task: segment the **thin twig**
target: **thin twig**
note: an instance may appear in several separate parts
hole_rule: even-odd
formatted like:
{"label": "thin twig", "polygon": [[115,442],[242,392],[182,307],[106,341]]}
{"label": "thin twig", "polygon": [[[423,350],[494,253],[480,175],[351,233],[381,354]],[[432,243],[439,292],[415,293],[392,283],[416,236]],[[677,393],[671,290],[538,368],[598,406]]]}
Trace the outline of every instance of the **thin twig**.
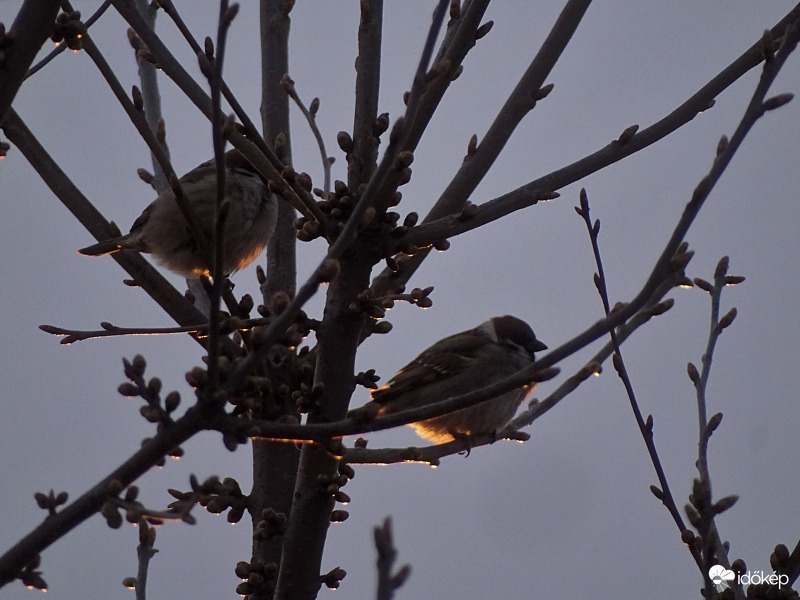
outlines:
{"label": "thin twig", "polygon": [[225,278],[224,267],[224,246],[225,224],[229,207],[226,203],[226,187],[225,142],[222,131],[223,125],[220,90],[227,34],[232,20],[235,16],[238,5],[233,10],[229,9],[228,0],[221,0],[215,54],[207,57],[212,63],[211,72],[207,74],[211,93],[212,109],[211,113],[212,137],[215,164],[217,173],[216,186],[215,225],[212,238],[213,256],[213,282],[210,287],[209,296],[210,309],[209,318],[208,370],[209,384],[204,390],[206,402],[211,403],[217,392],[219,385],[219,372],[220,334],[219,327],[221,318],[220,309],[222,290]]}
{"label": "thin twig", "polygon": [[[647,420],[643,419],[635,393],[622,356],[619,341],[614,330],[609,333],[614,351],[613,356],[614,367],[625,388],[636,422],[645,443],[659,482],[659,489],[653,491],[667,508],[681,533],[687,529],[672,493],[654,441],[652,415],[648,416]],[[587,192],[583,188],[580,193],[580,207],[575,209],[584,221],[591,243],[597,270],[594,278],[594,282],[603,304],[605,314],[609,315],[611,311],[605,274],[599,246],[600,220],[592,222]],[[702,557],[695,547],[690,544],[689,548],[698,566],[702,571],[703,564]]]}
{"label": "thin twig", "polygon": [[[47,55],[29,69],[25,76],[25,80],[35,74],[60,54],[68,49],[66,42],[61,42]],[[104,0],[103,4],[83,23],[86,29],[92,26],[103,14],[111,4],[111,0]]]}
{"label": "thin twig", "polygon": [[[458,214],[441,215],[436,220],[430,221],[413,228],[404,236],[397,240],[397,245],[412,245],[423,248],[438,240],[445,239],[465,232],[537,203],[541,199],[549,197],[552,192],[577,181],[662,139],[689,122],[697,115],[710,107],[716,97],[751,69],[759,65],[763,60],[761,42],[757,42],[718,74],[675,110],[646,129],[640,130],[623,144],[615,141],[601,149],[573,163],[534,180],[518,188],[479,205],[476,212],[468,219],[461,219]],[[406,261],[399,276],[387,269],[374,280],[373,286],[378,294],[401,283],[407,282],[422,262],[427,254],[423,251]],[[800,18],[800,4],[794,8],[772,28],[771,33],[777,39],[784,35],[788,26]]]}
{"label": "thin twig", "polygon": [[[704,562],[700,565],[708,594],[714,589],[707,570],[716,563],[726,568],[730,567],[728,553],[722,541],[717,528],[715,518],[720,511],[715,511],[712,502],[712,487],[708,464],[708,444],[711,436],[721,422],[722,413],[717,413],[709,420],[707,416],[706,391],[716,344],[723,330],[732,323],[736,315],[735,307],[720,319],[720,308],[721,294],[724,287],[740,283],[745,278],[727,275],[729,260],[726,255],[718,263],[715,272],[713,285],[699,278],[695,279],[695,285],[709,293],[711,301],[711,321],[706,348],[702,357],[702,369],[700,374],[692,363],[688,364],[687,371],[696,391],[699,430],[698,459],[695,464],[700,477],[695,482],[690,500],[691,505],[687,505],[687,513],[698,517],[698,522],[694,523],[700,535],[700,542],[688,545],[702,555]],[[744,599],[744,591],[737,581],[732,587],[737,599]],[[732,496],[725,502],[734,503],[736,498]]]}
{"label": "thin twig", "polygon": [[178,177],[174,170],[164,149],[151,129],[142,111],[136,107],[127,94],[108,63],[89,35],[87,33],[82,39],[83,47],[87,54],[91,58],[150,150],[153,156],[169,181],[175,196],[175,200],[192,233],[192,237],[198,244],[200,250],[210,266],[210,259],[211,254],[209,241],[202,229],[191,205],[184,196]]}
{"label": "thin twig", "polygon": [[146,600],[146,587],[148,574],[149,562],[158,551],[154,546],[156,537],[156,529],[147,523],[146,519],[142,518],[139,521],[139,544],[137,548],[138,567],[135,588],[136,600]]}
{"label": "thin twig", "polygon": [[[188,73],[136,10],[125,0],[112,0],[115,8],[141,38],[153,55],[158,65],[175,83],[207,118],[211,119],[211,99]],[[261,148],[234,129],[230,133],[228,139],[266,180],[271,182],[284,199],[305,216],[320,222],[326,228],[328,220],[312,197],[303,190],[299,191],[285,181],[280,173],[283,166],[272,151],[267,148],[268,155],[265,155],[265,148]],[[232,97],[227,98],[232,107],[237,105]],[[253,139],[258,140],[260,135],[254,128]],[[195,40],[193,47],[198,47]]]}
{"label": "thin twig", "polygon": [[156,522],[161,523],[171,521],[180,522],[185,522],[188,511],[178,512],[171,510],[161,510],[149,509],[145,507],[139,502],[126,500],[117,496],[111,496],[106,501],[125,511],[129,520],[133,522],[140,522],[142,518],[150,522]]}
{"label": "thin twig", "polygon": [[[281,81],[281,85],[288,95],[293,100],[304,116],[316,140],[320,153],[324,176],[323,192],[326,198],[330,192],[331,180],[331,171],[332,157],[329,156],[326,150],[324,140],[316,122],[316,110],[312,113],[304,104],[298,94],[293,80],[286,73]],[[319,99],[315,98],[312,102],[312,105],[319,105]]]}
{"label": "thin twig", "polygon": [[[171,159],[169,148],[167,144],[162,115],[161,98],[158,85],[158,72],[155,66],[143,57],[138,50],[135,54],[142,94],[144,116],[151,130],[155,133],[157,140],[164,150],[167,157]],[[154,177],[151,184],[158,194],[165,192],[170,186],[166,175],[155,156],[151,154],[151,160],[154,171]],[[151,27],[155,29],[155,23],[158,12],[157,7],[145,0],[136,0],[137,8]]]}
{"label": "thin twig", "polygon": [[410,564],[403,565],[398,571],[393,572],[397,556],[397,552],[394,543],[391,518],[387,517],[381,526],[373,527],[374,539],[378,557],[376,563],[378,576],[376,600],[391,600],[394,596],[394,592],[405,583],[411,572]]}
{"label": "thin twig", "polygon": [[[711,370],[713,355],[717,342],[724,328],[720,324],[720,306],[722,289],[732,283],[727,274],[729,260],[726,255],[719,261],[715,273],[713,286],[709,288],[703,280],[696,280],[697,285],[709,293],[711,301],[710,327],[706,349],[702,356],[702,368],[699,378],[693,382],[696,390],[697,399],[699,431],[698,460],[697,466],[701,479],[709,481],[708,460],[708,441],[712,432],[708,428],[709,423],[707,415],[706,390]],[[736,317],[735,307],[728,315],[726,327]]]}
{"label": "thin twig", "polygon": [[208,330],[208,324],[172,327],[154,328],[133,328],[119,327],[105,322],[101,325],[105,328],[98,330],[73,330],[45,324],[38,326],[41,330],[54,335],[66,336],[59,342],[63,345],[67,345],[84,340],[105,337],[148,335],[159,335],[189,333],[206,334]]}

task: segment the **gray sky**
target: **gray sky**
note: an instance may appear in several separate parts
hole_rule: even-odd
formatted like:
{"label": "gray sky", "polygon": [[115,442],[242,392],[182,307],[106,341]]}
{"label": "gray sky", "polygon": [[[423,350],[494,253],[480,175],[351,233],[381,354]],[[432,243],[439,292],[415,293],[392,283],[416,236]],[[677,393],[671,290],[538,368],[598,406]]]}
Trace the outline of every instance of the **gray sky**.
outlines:
{"label": "gray sky", "polygon": [[[668,513],[647,489],[656,479],[622,387],[609,366],[531,427],[527,444],[504,442],[446,459],[438,469],[415,465],[361,467],[345,491],[352,497],[349,521],[331,527],[322,572],[339,565],[348,572],[338,596],[369,598],[375,583],[371,527],[392,515],[400,561],[412,563],[412,576],[396,597],[480,598],[563,597],[696,597],[703,582]],[[167,326],[171,322],[145,294],[120,283],[126,276],[112,260],[84,258],[74,251],[92,241],[13,148],[0,166],[0,195],[5,213],[0,225],[2,377],[0,540],[4,550],[42,520],[32,493],[53,488],[77,497],[133,452],[153,428],[138,416],[138,402],[118,396],[122,358],[142,352],[148,359],[148,373],[191,398],[182,374],[200,362],[200,347],[186,337],[99,339],[65,347],[36,327],[44,323],[90,330],[103,321],[125,326]],[[715,498],[737,493],[740,502],[717,521],[723,537],[752,570],[771,571],[768,556],[778,541],[793,547],[800,535],[798,484],[797,282],[800,105],[795,101],[757,123],[687,237],[696,254],[688,273],[710,279],[720,256],[731,256],[731,273],[747,276],[747,282],[724,291],[723,310],[736,306],[740,316],[719,340],[708,395],[709,412],[726,415],[710,444],[710,464]],[[385,380],[432,341],[507,312],[526,319],[551,348],[600,319],[603,309],[592,282],[594,265],[583,223],[573,212],[581,185],[587,187],[594,217],[603,221],[600,240],[612,301],[630,299],[643,283],[695,187],[712,163],[718,138],[736,127],[759,75],[756,69],[717,98],[716,105],[669,138],[561,192],[562,197],[452,240],[450,251],[432,256],[411,282],[416,286],[436,285],[431,310],[398,305],[388,316],[395,330],[364,343],[356,368],[375,368]],[[597,3],[589,11],[550,79],[556,88],[525,120],[471,201],[481,203],[601,148],[631,124],[650,125],[668,113],[739,55],[793,6],[793,2],[737,0],[679,1]],[[150,167],[148,152],[84,53],[66,53],[24,85],[14,106],[61,166],[103,213],[126,229],[154,195],[136,176],[136,167]],[[482,135],[555,21],[561,2],[499,2],[486,13],[496,26],[471,53],[420,145],[400,210],[426,212],[458,168],[472,133]],[[688,360],[699,364],[707,337],[709,296],[695,289],[673,291],[675,308],[641,330],[622,348],[643,412],[655,416],[655,440],[679,506],[686,502],[694,474],[698,428],[694,392],[685,370]],[[318,121],[340,179],[346,163],[335,142],[336,131],[351,129],[358,2],[298,2],[293,14],[290,68],[302,98],[321,97]],[[199,511],[197,527],[175,524],[160,528],[149,583],[151,597],[231,597],[236,583],[234,564],[249,557],[249,519],[234,527]],[[49,598],[133,598],[119,582],[136,571],[137,532],[129,525],[113,532],[96,516],[42,554]],[[397,118],[416,63],[434,2],[387,1],[380,110]],[[250,484],[250,447],[229,454],[216,434],[206,433],[186,444],[186,457],[141,478],[142,500],[156,508],[170,501],[165,488],[187,489],[189,474],[235,476],[246,490]],[[176,170],[184,172],[211,156],[209,129],[202,116],[162,77],[168,137]],[[225,76],[245,107],[258,118],[257,3],[245,1],[231,35]],[[90,32],[127,88],[138,82],[124,22],[110,10]],[[318,151],[306,126],[293,111],[295,167],[321,181]],[[214,2],[175,2],[198,38],[216,31]],[[799,92],[800,54],[795,54],[774,86],[773,93]],[[422,444],[409,428],[370,436],[372,447]],[[322,241],[301,246],[299,276],[308,276],[325,249]],[[158,30],[195,74],[194,59],[162,16]],[[234,276],[237,293],[258,293],[253,267]],[[21,2],[2,1],[0,21],[10,24]],[[4,598],[29,598],[36,594],[15,583],[4,589]],[[596,345],[562,365],[566,376],[589,358]],[[73,4],[87,17],[99,2],[77,1]],[[309,305],[309,314],[320,315],[321,295]],[[540,398],[559,384],[558,380],[539,387]]]}

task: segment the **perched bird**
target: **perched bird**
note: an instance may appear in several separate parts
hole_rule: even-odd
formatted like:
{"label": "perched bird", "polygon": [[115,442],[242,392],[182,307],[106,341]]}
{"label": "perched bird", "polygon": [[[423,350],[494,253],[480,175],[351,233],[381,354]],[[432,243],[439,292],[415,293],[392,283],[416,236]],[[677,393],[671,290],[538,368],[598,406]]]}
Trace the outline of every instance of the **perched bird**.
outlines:
{"label": "perched bird", "polygon": [[[534,363],[534,352],[546,350],[547,346],[538,340],[529,325],[516,317],[506,315],[492,318],[473,329],[452,335],[435,343],[398,372],[385,386],[372,391],[372,402],[358,410],[366,410],[365,414],[384,415],[423,406],[480,389],[506,378]],[[467,408],[431,419],[410,424],[420,436],[435,443],[446,442],[456,438],[476,434],[497,432],[509,422],[526,396],[535,389],[536,383],[531,383]]]}
{"label": "perched bird", "polygon": [[[248,266],[264,249],[274,230],[277,213],[277,204],[274,195],[269,191],[266,183],[243,156],[235,149],[225,153],[226,177],[226,195],[229,205],[223,236],[224,244],[223,270],[226,275]],[[123,250],[131,250],[153,254],[157,261],[170,270],[187,278],[194,278],[210,274],[209,261],[192,235],[190,227],[177,203],[172,189],[168,189],[158,196],[135,221],[128,234],[100,242],[79,250],[84,255],[99,256]],[[217,173],[213,159],[200,165],[180,178],[181,187],[199,228],[205,236],[206,243],[210,244],[215,225]]]}

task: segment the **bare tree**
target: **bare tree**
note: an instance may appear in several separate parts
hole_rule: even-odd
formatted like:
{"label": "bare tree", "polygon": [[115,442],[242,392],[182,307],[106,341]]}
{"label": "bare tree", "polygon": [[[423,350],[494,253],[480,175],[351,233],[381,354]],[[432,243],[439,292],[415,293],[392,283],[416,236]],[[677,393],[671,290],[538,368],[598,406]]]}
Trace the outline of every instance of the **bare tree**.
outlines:
{"label": "bare tree", "polygon": [[[426,37],[399,118],[380,112],[383,0],[361,0],[353,124],[343,124],[336,141],[346,164],[346,177],[332,181],[333,159],[315,122],[320,100],[304,103],[289,73],[290,15],[294,3],[288,0],[260,1],[261,126],[247,113],[226,81],[226,41],[238,7],[221,1],[217,33],[200,42],[181,17],[189,8],[168,0],[152,3],[108,0],[86,21],[67,1],[25,1],[12,27],[1,32],[0,123],[8,141],[3,150],[21,153],[59,200],[98,241],[119,233],[51,157],[15,108],[14,99],[28,77],[54,66],[65,47],[87,54],[153,155],[154,173],[139,172],[159,193],[171,188],[197,240],[204,239],[170,162],[156,72],[168,78],[208,120],[218,180],[224,182],[223,153],[227,143],[237,149],[268,184],[279,205],[277,225],[257,274],[262,298],[235,294],[223,270],[224,186],[219,189],[215,233],[205,240],[210,276],[191,281],[187,292],[180,292],[137,252],[120,252],[112,256],[128,274],[127,284],[143,289],[175,323],[175,327],[130,327],[104,322],[93,331],[46,325],[41,328],[69,344],[88,339],[144,334],[188,334],[203,348],[204,364],[185,373],[192,399],[187,403],[177,391],[166,392],[142,355],[125,361],[121,395],[142,398],[141,414],[157,430],[124,462],[73,501],[64,491],[35,496],[48,517],[0,556],[0,586],[16,580],[44,590],[39,554],[97,512],[115,529],[126,520],[139,525],[139,571],[125,582],[144,598],[149,564],[155,552],[155,526],[172,520],[194,523],[197,504],[235,524],[249,512],[253,530],[251,558],[235,565],[239,594],[252,598],[300,599],[316,597],[323,584],[336,589],[346,574],[342,567],[321,573],[329,525],[349,517],[337,504],[350,500],[342,489],[355,474],[354,464],[413,462],[435,464],[458,453],[478,453],[499,439],[527,440],[525,429],[613,359],[657,475],[651,492],[664,504],[699,571],[705,597],[796,597],[791,587],[800,573],[800,550],[778,545],[770,559],[776,579],[746,589],[731,577],[748,571],[743,561],[731,559],[715,518],[735,504],[736,496],[713,497],[707,452],[710,436],[720,426],[721,414],[708,415],[706,393],[715,343],[736,316],[735,308],[720,317],[721,291],[744,280],[729,273],[729,259],[721,259],[711,279],[689,278],[685,272],[693,255],[684,238],[740,146],[761,117],[793,99],[769,89],[798,42],[798,6],[674,110],[651,125],[626,127],[614,140],[577,161],[485,199],[475,193],[519,125],[552,91],[551,74],[589,8],[589,0],[569,0],[483,136],[470,138],[463,161],[424,217],[393,211],[403,198],[399,189],[411,180],[414,154],[451,85],[468,67],[469,52],[493,27],[484,17],[489,0],[439,0],[425,21]],[[576,210],[585,224],[596,263],[595,283],[606,316],[567,333],[530,367],[487,387],[386,416],[347,417],[356,387],[376,388],[375,370],[356,371],[356,354],[366,338],[391,331],[384,313],[398,303],[431,307],[432,287],[406,289],[432,249],[447,251],[453,238],[560,196],[558,191],[656,143],[707,110],[725,89],[757,67],[761,76],[731,137],[721,136],[714,159],[695,188],[646,277],[628,301],[612,306],[603,265],[599,221],[590,218],[589,194],[582,190]],[[687,504],[671,489],[655,443],[652,417],[642,413],[620,347],[642,325],[673,307],[672,289],[694,284],[712,297],[712,323],[701,365],[688,365],[688,375],[697,392],[699,431],[698,472]],[[452,413],[522,386],[552,379],[548,396],[527,406],[505,429],[420,448],[370,448],[357,436]],[[193,477],[187,489],[170,489],[174,501],[164,509],[141,503],[136,480],[167,457],[183,455],[182,445],[204,430],[219,433],[228,451],[252,443],[253,487],[246,493],[233,478]],[[126,21],[141,80],[129,94],[93,38],[91,24],[114,11]],[[374,529],[378,558],[378,598],[389,598],[408,579],[410,568],[397,565],[390,519]],[[319,144],[323,176],[318,186],[293,158],[289,103],[296,103]],[[311,276],[298,282],[297,245],[317,240],[321,249]],[[189,45],[205,79],[194,78],[174,52],[176,46]],[[172,22],[182,39],[156,33],[156,16]],[[561,377],[559,364],[580,352],[583,366]],[[37,65],[32,62],[48,37],[60,45]],[[311,313],[307,302],[323,289],[326,303],[319,314]],[[607,344],[590,352],[590,343],[609,337]]]}

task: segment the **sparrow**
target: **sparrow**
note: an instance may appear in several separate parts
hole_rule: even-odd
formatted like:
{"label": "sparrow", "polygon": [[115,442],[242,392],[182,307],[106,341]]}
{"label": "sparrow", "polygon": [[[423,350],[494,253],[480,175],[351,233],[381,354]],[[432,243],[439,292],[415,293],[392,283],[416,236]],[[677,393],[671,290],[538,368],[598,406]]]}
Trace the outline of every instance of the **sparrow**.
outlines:
{"label": "sparrow", "polygon": [[[226,198],[229,204],[223,236],[224,244],[223,272],[228,275],[247,266],[263,251],[274,230],[277,216],[277,205],[275,197],[268,189],[267,184],[237,149],[227,151],[224,157],[226,169]],[[153,254],[157,261],[166,268],[189,279],[210,274],[210,265],[200,246],[194,238],[172,190],[168,189],[159,195],[134,222],[129,233],[82,248],[77,252],[90,256],[100,256],[123,250],[131,250]],[[206,243],[210,245],[216,217],[217,172],[213,159],[189,171],[179,180],[185,198],[191,207],[198,226],[205,236]]]}
{"label": "sparrow", "polygon": [[[430,404],[479,389],[502,380],[534,363],[534,352],[546,350],[547,346],[537,339],[531,327],[525,322],[513,316],[507,315],[492,318],[472,329],[449,336],[432,345],[399,371],[386,385],[371,391],[372,407],[362,414],[383,415],[402,411]],[[537,383],[530,383],[467,408],[427,420],[409,424],[419,436],[436,444],[483,433],[496,433],[508,424],[527,395],[534,391]]]}

